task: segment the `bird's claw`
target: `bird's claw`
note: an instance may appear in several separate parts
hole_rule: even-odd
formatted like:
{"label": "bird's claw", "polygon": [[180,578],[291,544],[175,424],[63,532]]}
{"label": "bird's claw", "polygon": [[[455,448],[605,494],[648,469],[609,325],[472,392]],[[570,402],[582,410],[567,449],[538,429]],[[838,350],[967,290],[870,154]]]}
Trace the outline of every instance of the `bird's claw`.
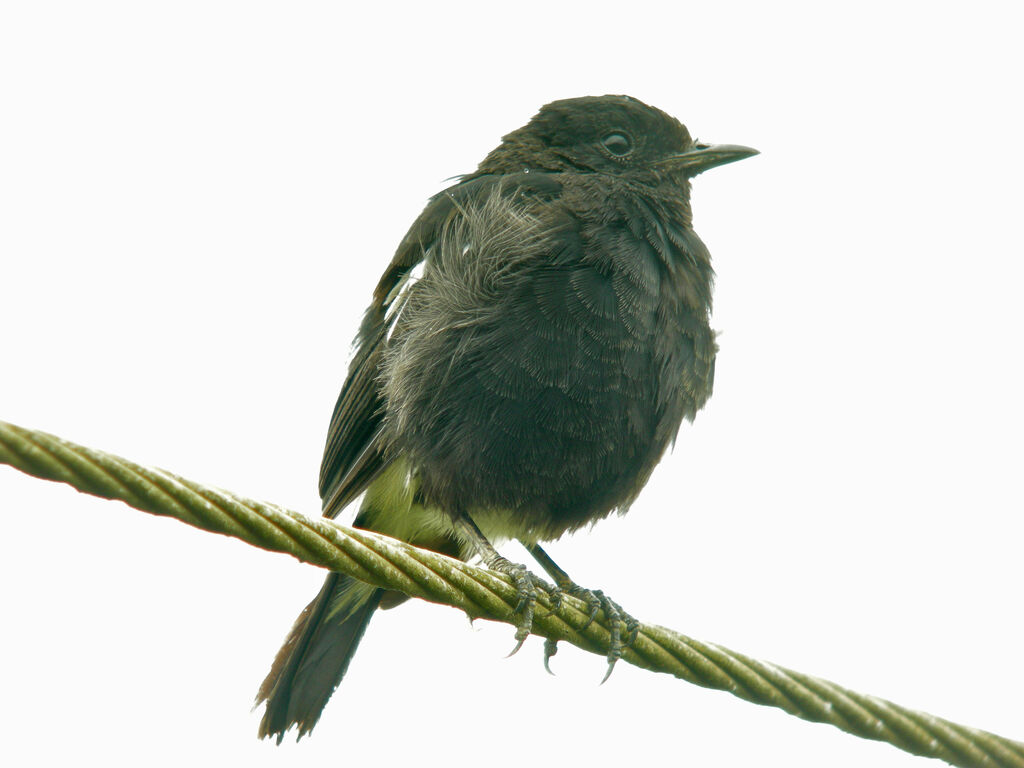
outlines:
{"label": "bird's claw", "polygon": [[[515,645],[508,656],[516,654],[523,646],[532,629],[535,616],[544,618],[554,613],[561,607],[564,594],[569,594],[584,601],[588,607],[588,616],[577,632],[583,632],[592,624],[602,610],[605,615],[610,636],[607,656],[608,666],[600,684],[606,682],[624,651],[635,642],[641,624],[600,590],[588,590],[573,583],[553,585],[534,575],[525,566],[499,557],[488,563],[491,570],[510,575],[517,590],[517,601],[515,612],[519,617],[516,623]],[[557,640],[548,637],[544,647],[544,667],[551,675],[550,660],[557,652]],[[537,597],[541,592],[551,606],[544,614],[536,614]]]}
{"label": "bird's claw", "polygon": [[538,614],[538,618],[546,618],[556,613],[562,606],[564,593],[562,589],[556,585],[545,584],[548,600],[551,608],[542,614]]}
{"label": "bird's claw", "polygon": [[[500,558],[489,564],[490,569],[509,575],[515,584],[518,599],[515,611],[519,616],[516,626],[516,644],[508,656],[514,655],[521,649],[532,630],[538,594],[542,593],[554,603],[557,598],[551,597],[557,592],[556,588],[533,574],[523,565]],[[544,616],[551,615],[549,610]]]}
{"label": "bird's claw", "polygon": [[574,584],[567,586],[567,592],[587,603],[589,610],[588,617],[578,631],[583,633],[592,623],[602,609],[606,617],[610,636],[607,656],[608,666],[600,684],[606,682],[610,676],[617,661],[622,657],[623,651],[634,643],[639,632],[640,624],[637,620],[623,610],[619,604],[609,598],[600,590],[589,590]]}
{"label": "bird's claw", "polygon": [[550,659],[557,653],[557,640],[553,638],[546,638],[544,646],[544,666],[546,671],[554,677],[554,673],[549,666]]}

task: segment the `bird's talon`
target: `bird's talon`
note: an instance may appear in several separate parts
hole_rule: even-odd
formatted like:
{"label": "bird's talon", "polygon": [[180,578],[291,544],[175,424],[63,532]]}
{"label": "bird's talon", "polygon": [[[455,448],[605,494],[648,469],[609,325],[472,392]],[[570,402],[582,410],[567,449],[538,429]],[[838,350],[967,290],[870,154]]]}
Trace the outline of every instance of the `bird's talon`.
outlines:
{"label": "bird's talon", "polygon": [[616,660],[609,660],[608,666],[606,671],[599,685],[603,685],[610,677],[613,671],[615,666]]}
{"label": "bird's talon", "polygon": [[517,630],[516,637],[517,642],[513,649],[509,652],[505,658],[509,658],[515,655],[523,646],[529,634],[528,631],[520,636],[521,632]]}
{"label": "bird's talon", "polygon": [[549,597],[552,606],[552,610],[556,611],[561,608],[563,601],[563,593],[561,589],[557,587],[553,587],[549,593]]}
{"label": "bird's talon", "polygon": [[557,652],[557,640],[550,638],[545,639],[544,652],[544,666],[546,671],[553,676],[555,674],[551,669],[549,665],[550,660]]}
{"label": "bird's talon", "polygon": [[[600,590],[588,590],[573,584],[561,584],[560,588],[586,602],[590,610],[584,624],[576,631],[583,632],[594,622],[599,612],[604,611],[609,633],[607,660],[609,664],[600,684],[604,684],[609,678],[617,661],[621,658],[625,648],[631,647],[639,633],[640,623],[626,612],[614,601],[609,598]],[[547,667],[547,658],[544,663]]]}
{"label": "bird's talon", "polygon": [[[523,565],[510,562],[502,558],[497,558],[488,564],[491,569],[510,575],[517,590],[518,599],[514,612],[520,617],[516,624],[517,630],[515,635],[516,645],[508,655],[510,657],[519,651],[532,631],[534,619],[538,616],[536,609],[539,594],[542,594],[554,604],[560,603],[560,598],[555,596],[558,589],[534,575]],[[538,615],[542,618],[549,616],[552,610]]]}
{"label": "bird's talon", "polygon": [[626,647],[632,647],[638,636],[640,628],[640,622],[630,616],[627,618],[627,628],[628,634],[625,643]]}
{"label": "bird's talon", "polygon": [[588,604],[589,610],[588,617],[578,631],[583,632],[594,622],[603,605],[604,595],[598,590],[593,591],[582,588],[577,585],[572,585],[569,591],[575,596],[583,600]]}
{"label": "bird's talon", "polygon": [[563,601],[563,592],[558,586],[544,585],[550,605],[550,609],[536,617],[541,618],[547,618],[556,613],[562,607]]}

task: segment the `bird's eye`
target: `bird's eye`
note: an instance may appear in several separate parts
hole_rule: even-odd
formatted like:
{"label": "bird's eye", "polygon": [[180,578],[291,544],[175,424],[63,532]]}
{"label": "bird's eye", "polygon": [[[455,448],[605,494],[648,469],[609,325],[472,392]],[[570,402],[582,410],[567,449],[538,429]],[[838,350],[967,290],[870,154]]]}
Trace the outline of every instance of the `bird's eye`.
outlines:
{"label": "bird's eye", "polygon": [[603,146],[610,154],[620,157],[627,155],[633,150],[633,142],[627,134],[620,132],[613,132],[604,136],[601,140]]}

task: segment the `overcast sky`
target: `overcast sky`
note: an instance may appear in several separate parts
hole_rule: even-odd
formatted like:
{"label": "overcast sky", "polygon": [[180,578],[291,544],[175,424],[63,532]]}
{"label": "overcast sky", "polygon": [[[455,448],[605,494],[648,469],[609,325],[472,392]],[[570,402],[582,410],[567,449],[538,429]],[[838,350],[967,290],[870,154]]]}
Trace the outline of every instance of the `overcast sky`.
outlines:
{"label": "overcast sky", "polygon": [[[659,469],[629,514],[550,545],[551,555],[581,583],[604,589],[640,619],[970,725],[1024,740],[1022,550],[1022,145],[1020,25],[1016,3],[770,3],[428,3],[348,11],[341,3],[3,3],[0,25],[0,418],[314,515],[320,452],[356,325],[378,275],[425,201],[553,98],[625,92],[678,116],[700,139],[756,146],[761,156],[709,172],[693,184],[694,222],[718,270],[714,326],[722,332],[714,398]],[[0,713],[10,765],[57,765],[99,756],[110,766],[438,764],[574,764],[926,766],[926,760],[622,663],[602,688],[603,660],[566,645],[544,673],[539,638],[508,660],[514,630],[420,602],[377,615],[350,670],[310,739],[277,747],[257,741],[252,698],[289,626],[323,579],[317,568],[0,468],[0,650],[5,668]]]}

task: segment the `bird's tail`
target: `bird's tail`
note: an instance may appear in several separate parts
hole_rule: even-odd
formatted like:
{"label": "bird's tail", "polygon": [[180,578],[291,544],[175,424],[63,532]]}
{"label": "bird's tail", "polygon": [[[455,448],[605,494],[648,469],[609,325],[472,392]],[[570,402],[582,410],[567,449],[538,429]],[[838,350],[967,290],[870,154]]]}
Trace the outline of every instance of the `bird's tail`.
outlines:
{"label": "bird's tail", "polygon": [[[374,612],[393,607],[407,600],[408,596],[398,592],[383,590],[342,574],[330,573],[317,596],[300,614],[258,692],[256,705],[266,701],[266,707],[259,729],[259,737],[276,737],[278,744],[291,726],[297,726],[299,738],[313,729],[332,694],[341,681]],[[396,460],[368,487],[354,526],[378,532],[454,557],[461,555],[460,543],[453,536],[448,517],[439,511],[423,507],[415,502],[416,484],[403,460]]]}
{"label": "bird's tail", "polygon": [[331,695],[342,679],[373,614],[380,604],[384,591],[342,574],[330,573],[317,597],[301,612],[257,694],[256,705],[266,701],[266,708],[259,729],[260,738],[275,737],[279,745],[286,731],[297,725],[299,738],[313,729]]}

